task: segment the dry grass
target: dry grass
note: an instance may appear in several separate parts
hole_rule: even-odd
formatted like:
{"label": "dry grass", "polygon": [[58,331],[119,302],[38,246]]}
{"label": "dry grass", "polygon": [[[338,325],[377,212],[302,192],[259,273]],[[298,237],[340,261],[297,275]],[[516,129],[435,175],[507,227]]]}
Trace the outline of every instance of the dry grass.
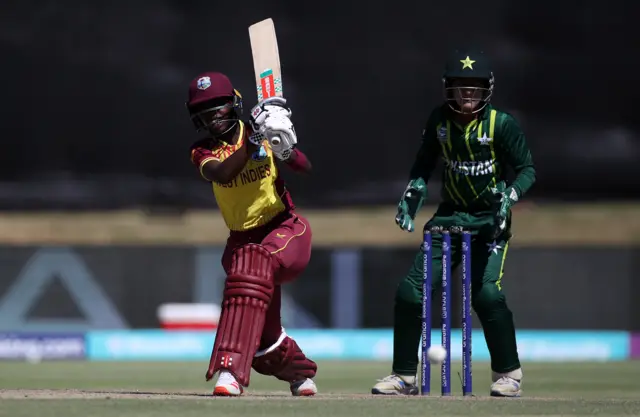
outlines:
{"label": "dry grass", "polygon": [[[142,211],[126,211],[73,213],[57,212],[6,214],[0,218],[0,238],[2,243],[19,245],[36,244],[79,244],[102,245],[108,244],[163,245],[223,244],[228,232],[217,211],[191,211],[179,216],[149,215]],[[567,205],[553,204],[536,206],[520,204],[514,215],[514,244],[519,246],[538,245],[626,245],[640,243],[640,203],[634,204],[593,204]],[[298,210],[311,221],[315,246],[361,245],[376,246],[408,246],[417,244],[420,240],[420,233],[402,233],[394,223],[395,206],[330,210]],[[436,207],[424,207],[416,222],[423,224],[433,212]]]}

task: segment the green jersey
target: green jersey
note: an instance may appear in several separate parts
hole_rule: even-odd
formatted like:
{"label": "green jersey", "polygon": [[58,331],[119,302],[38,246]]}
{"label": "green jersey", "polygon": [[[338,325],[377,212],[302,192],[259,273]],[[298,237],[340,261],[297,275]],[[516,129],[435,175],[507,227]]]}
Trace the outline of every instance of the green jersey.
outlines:
{"label": "green jersey", "polygon": [[483,211],[491,208],[491,189],[502,180],[506,181],[506,168],[511,167],[516,175],[515,181],[509,185],[515,189],[519,198],[523,196],[535,181],[535,170],[530,151],[526,143],[525,136],[513,116],[487,105],[476,119],[465,126],[461,126],[453,120],[451,112],[446,105],[438,107],[433,110],[423,131],[422,143],[411,171],[411,179],[422,177],[426,184],[440,156],[444,164],[443,184],[441,194],[444,203],[468,212]]}

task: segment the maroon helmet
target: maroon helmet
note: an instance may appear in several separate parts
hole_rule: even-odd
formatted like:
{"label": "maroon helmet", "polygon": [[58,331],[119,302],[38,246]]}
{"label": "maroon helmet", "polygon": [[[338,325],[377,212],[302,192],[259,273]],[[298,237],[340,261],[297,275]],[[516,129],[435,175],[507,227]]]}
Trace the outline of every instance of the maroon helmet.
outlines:
{"label": "maroon helmet", "polygon": [[239,121],[242,114],[242,95],[233,87],[231,82],[227,76],[218,72],[206,72],[193,79],[189,86],[188,100],[186,104],[191,119],[198,132],[205,129],[215,136],[226,133]]}

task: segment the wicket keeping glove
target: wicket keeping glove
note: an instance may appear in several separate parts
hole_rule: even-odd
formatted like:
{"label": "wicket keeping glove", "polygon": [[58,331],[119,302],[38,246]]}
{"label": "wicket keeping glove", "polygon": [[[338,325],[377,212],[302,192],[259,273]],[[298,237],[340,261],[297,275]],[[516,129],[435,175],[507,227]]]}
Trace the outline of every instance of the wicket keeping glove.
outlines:
{"label": "wicket keeping glove", "polygon": [[425,181],[421,178],[410,180],[398,205],[395,221],[401,229],[412,233],[415,229],[414,220],[417,213],[420,209],[427,196],[427,189]]}
{"label": "wicket keeping glove", "polygon": [[511,209],[518,200],[517,191],[512,187],[506,187],[504,181],[501,181],[491,190],[495,199],[494,225],[495,225],[493,237],[491,238],[496,239],[505,232]]}

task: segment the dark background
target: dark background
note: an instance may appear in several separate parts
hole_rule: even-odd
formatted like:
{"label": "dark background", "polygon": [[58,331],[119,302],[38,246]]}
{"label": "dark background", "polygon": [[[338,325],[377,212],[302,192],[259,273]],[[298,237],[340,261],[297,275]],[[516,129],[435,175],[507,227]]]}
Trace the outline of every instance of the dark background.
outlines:
{"label": "dark background", "polygon": [[637,89],[635,79],[638,57],[637,15],[622,1],[583,1],[576,7],[549,1],[414,2],[274,1],[120,1],[104,2],[11,0],[3,2],[0,18],[0,53],[2,57],[2,101],[0,132],[4,149],[0,157],[0,205],[1,209],[168,207],[178,209],[215,206],[210,192],[189,163],[188,147],[196,137],[184,107],[188,82],[204,70],[226,72],[245,97],[245,114],[255,102],[254,78],[247,27],[268,16],[274,19],[279,40],[285,96],[290,102],[301,146],[315,163],[315,176],[303,179],[287,177],[298,204],[322,207],[361,204],[393,204],[402,190],[429,109],[441,101],[440,79],[444,56],[453,48],[470,45],[484,49],[493,58],[496,80],[494,104],[516,115],[525,130],[538,168],[538,181],[529,195],[536,200],[587,200],[637,197],[640,189],[640,121],[635,117]]}

